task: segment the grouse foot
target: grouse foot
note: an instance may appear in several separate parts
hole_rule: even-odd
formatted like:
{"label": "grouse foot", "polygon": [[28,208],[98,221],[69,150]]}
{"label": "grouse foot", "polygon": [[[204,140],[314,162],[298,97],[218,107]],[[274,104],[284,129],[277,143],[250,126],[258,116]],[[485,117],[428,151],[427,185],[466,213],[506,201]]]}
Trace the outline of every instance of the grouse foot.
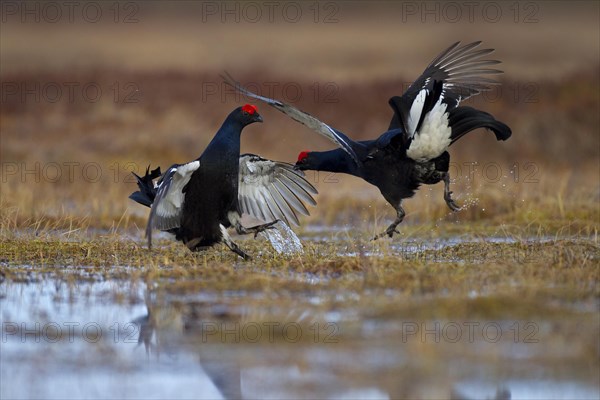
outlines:
{"label": "grouse foot", "polygon": [[394,233],[400,233],[396,228],[397,224],[393,223],[395,224],[392,224],[383,232],[375,236],[371,239],[373,241],[378,239],[387,235],[388,236],[391,238],[392,238]]}
{"label": "grouse foot", "polygon": [[402,221],[405,215],[405,211],[403,209],[400,204],[399,204],[397,208],[396,207],[397,215],[397,216],[394,222],[383,232],[377,235],[371,239],[373,241],[378,239],[387,235],[391,238],[393,237],[394,233],[399,233],[397,234],[401,233],[395,229]]}
{"label": "grouse foot", "polygon": [[247,228],[242,226],[241,224],[236,227],[236,231],[240,234],[247,234],[254,233],[254,238],[256,238],[258,234],[258,233],[263,232],[268,229],[274,229],[275,227],[274,225],[281,221],[277,219],[269,223],[258,225],[251,227]]}
{"label": "grouse foot", "polygon": [[449,175],[450,174],[446,173],[443,178],[444,184],[444,199],[446,203],[451,210],[455,212],[461,210],[461,207],[457,205],[453,199],[452,200],[451,196],[453,192],[449,190],[450,180]]}

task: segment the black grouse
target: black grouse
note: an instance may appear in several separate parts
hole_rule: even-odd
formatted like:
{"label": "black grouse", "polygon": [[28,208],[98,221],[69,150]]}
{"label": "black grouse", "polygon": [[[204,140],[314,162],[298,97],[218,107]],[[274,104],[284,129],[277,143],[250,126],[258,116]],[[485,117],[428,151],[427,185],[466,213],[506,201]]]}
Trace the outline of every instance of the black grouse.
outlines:
{"label": "black grouse", "polygon": [[342,133],[306,113],[280,101],[260,96],[251,92],[227,75],[223,77],[226,82],[244,95],[263,101],[338,144],[342,148],[321,152],[301,152],[296,163],[297,169],[345,173],[359,177],[378,187],[385,199],[396,209],[397,217],[391,225],[374,239],[387,235],[391,238],[406,214],[401,205],[403,199],[412,197],[421,184],[433,184],[444,181],[444,199],[452,212],[460,209],[451,197],[449,170],[450,154],[446,151],[450,145],[470,131],[480,128],[486,128],[492,131],[498,140],[507,140],[511,135],[511,129],[488,113],[466,106],[459,106],[459,102],[490,89],[499,82],[487,76],[503,73],[490,67],[501,61],[482,59],[494,49],[476,49],[481,42],[476,42],[461,46],[458,41],[438,55],[402,96],[394,96],[389,101],[393,115],[387,131],[380,135],[378,139],[355,142]]}
{"label": "black grouse", "polygon": [[[176,164],[170,167],[161,178],[160,167],[152,171],[148,168],[144,177],[136,176],[139,190],[129,195],[134,201],[151,208],[146,230],[149,248],[152,242],[152,230],[157,229],[171,233],[191,250],[196,251],[223,242],[233,251],[245,259],[249,258],[229,236],[227,228],[234,227],[239,234],[258,233],[273,226],[278,220],[298,224],[297,212],[308,215],[304,202],[316,205],[312,195],[317,193],[316,189],[303,178],[303,173],[290,164],[268,160],[252,154],[240,155],[240,135],[246,125],[263,121],[255,106],[247,104],[232,111],[200,157],[186,164]],[[247,228],[240,223],[242,212],[269,223]]]}

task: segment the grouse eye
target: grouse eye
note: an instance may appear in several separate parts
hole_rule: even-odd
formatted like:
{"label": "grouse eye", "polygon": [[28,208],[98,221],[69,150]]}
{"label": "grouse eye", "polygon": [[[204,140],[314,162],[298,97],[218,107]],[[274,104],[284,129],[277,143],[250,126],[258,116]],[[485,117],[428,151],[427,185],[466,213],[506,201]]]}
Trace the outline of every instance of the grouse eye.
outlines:
{"label": "grouse eye", "polygon": [[246,116],[250,115],[249,114],[247,111],[243,111],[243,115]]}

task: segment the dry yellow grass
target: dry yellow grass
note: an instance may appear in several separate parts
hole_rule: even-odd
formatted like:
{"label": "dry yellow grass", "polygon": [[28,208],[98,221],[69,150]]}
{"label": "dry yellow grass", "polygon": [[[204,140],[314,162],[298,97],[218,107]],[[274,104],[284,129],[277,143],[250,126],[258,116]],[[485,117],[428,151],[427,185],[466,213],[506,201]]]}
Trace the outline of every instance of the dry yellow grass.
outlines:
{"label": "dry yellow grass", "polygon": [[[591,2],[568,14],[563,5],[541,3],[536,24],[525,24],[507,17],[498,23],[422,23],[418,18],[400,25],[377,23],[379,17],[394,21],[394,3],[366,14],[361,4],[342,7],[339,23],[247,24],[196,23],[173,10],[165,14],[142,8],[138,24],[43,24],[21,23],[13,18],[2,26],[2,107],[0,111],[1,149],[0,237],[4,262],[18,271],[20,264],[31,264],[43,269],[64,265],[91,265],[111,274],[113,265],[134,266],[125,272],[149,280],[165,276],[187,278],[219,276],[223,287],[233,284],[242,273],[251,286],[274,286],[282,282],[264,275],[266,270],[349,275],[348,285],[396,286],[411,293],[455,287],[458,293],[471,284],[481,288],[498,279],[492,291],[506,290],[498,276],[510,271],[541,293],[551,283],[566,280],[575,294],[578,278],[590,285],[582,296],[597,296],[597,249],[600,224],[599,117],[594,111],[600,107],[598,51],[597,4]],[[367,239],[384,228],[393,214],[376,189],[355,178],[309,172],[308,177],[319,189],[318,205],[298,230],[309,247],[306,255],[288,258],[275,256],[264,242],[243,241],[243,245],[258,255],[257,260],[237,270],[237,259],[220,247],[197,256],[176,243],[148,252],[141,243],[148,210],[126,198],[136,187],[130,171],[142,172],[147,165],[164,167],[198,157],[228,112],[244,100],[224,91],[217,74],[226,68],[244,83],[252,83],[263,92],[294,103],[356,139],[370,139],[386,129],[391,113],[386,99],[403,91],[435,54],[454,40],[484,40],[484,45],[494,47],[506,73],[498,90],[468,102],[510,124],[514,137],[499,144],[486,132],[473,132],[451,148],[453,191],[463,210],[452,214],[443,202],[441,185],[423,188],[404,205],[408,213],[397,239],[368,243]],[[249,127],[242,136],[242,150],[293,163],[299,151],[331,149],[331,145],[276,111],[260,105],[265,124]],[[415,254],[405,253],[411,243],[457,238],[465,242],[438,249],[422,249]],[[519,268],[522,255],[540,251],[540,257],[531,268]],[[503,248],[485,241],[503,239],[512,258],[500,260]],[[25,51],[22,43],[36,43],[41,34],[46,41]],[[452,259],[464,259],[471,268],[466,272]],[[550,262],[548,274],[536,275]],[[57,87],[63,95],[54,102]],[[181,285],[197,286],[182,278]]]}
{"label": "dry yellow grass", "polygon": [[[187,161],[198,156],[235,101],[213,103],[196,98],[195,89],[214,76],[203,74],[128,74],[129,79],[144,88],[143,102],[117,105],[110,96],[92,104],[82,100],[72,103],[30,103],[11,98],[1,110],[0,128],[2,132],[2,178],[1,209],[4,229],[76,220],[87,226],[105,229],[126,229],[142,225],[147,211],[126,198],[136,188],[130,170],[140,173],[149,165],[166,167],[172,163]],[[486,132],[474,132],[451,147],[453,188],[459,202],[467,206],[461,213],[451,215],[443,204],[440,187],[425,186],[405,205],[409,214],[404,224],[458,221],[493,220],[508,223],[548,225],[551,232],[568,225],[576,228],[585,220],[597,229],[599,188],[597,115],[584,111],[597,108],[600,103],[598,92],[578,83],[582,77],[597,86],[599,78],[587,70],[562,82],[541,82],[533,103],[515,103],[512,98],[501,97],[498,102],[478,101],[475,105],[493,113],[512,127],[514,134],[507,142],[498,143]],[[324,173],[308,172],[308,178],[320,189],[319,204],[306,223],[322,222],[342,224],[359,224],[361,229],[368,229],[391,212],[375,188],[357,179]],[[314,103],[314,99],[302,99],[301,106],[358,139],[366,139],[383,130],[390,114],[384,102],[402,85],[393,81],[339,87],[340,102],[333,104]],[[293,162],[299,151],[307,148],[326,149],[332,147],[303,127],[267,108],[262,108],[266,123],[246,130],[242,140],[243,151],[256,152],[263,156]],[[109,82],[113,72],[84,74],[83,81]],[[41,76],[14,75],[15,83],[29,85]],[[68,77],[51,73],[41,82],[55,82]],[[519,82],[506,81],[503,87],[520,86]],[[309,81],[299,84],[306,91],[311,90]]]}
{"label": "dry yellow grass", "polygon": [[[478,2],[471,22],[461,2],[302,2],[304,19],[291,24],[276,13],[276,21],[221,23],[219,15],[203,15],[202,8],[219,2],[90,2],[104,7],[101,22],[88,24],[77,12],[73,23],[23,22],[21,15],[8,12],[18,2],[4,2],[0,32],[0,296],[4,301],[2,322],[45,323],[82,310],[86,319],[97,318],[108,333],[123,309],[145,309],[139,334],[151,357],[146,360],[129,359],[130,351],[107,335],[94,345],[77,336],[75,346],[28,352],[12,336],[2,350],[15,379],[2,390],[22,395],[48,393],[46,382],[68,378],[78,379],[117,370],[119,387],[124,381],[150,387],[157,381],[176,394],[190,388],[168,386],[173,377],[208,375],[226,398],[251,397],[252,370],[274,371],[273,388],[296,398],[340,397],[339,388],[360,390],[345,397],[382,395],[392,398],[469,398],[456,383],[487,381],[517,398],[540,382],[558,383],[549,390],[599,387],[598,317],[600,246],[600,77],[599,2],[489,2],[503,12],[498,22],[487,21]],[[496,90],[467,102],[507,123],[514,131],[510,140],[498,144],[488,132],[473,132],[450,148],[454,197],[465,209],[453,214],[444,204],[441,185],[423,187],[404,204],[407,215],[394,239],[368,240],[388,225],[394,213],[375,188],[356,178],[308,172],[308,179],[319,188],[318,205],[296,230],[304,244],[304,254],[278,255],[265,239],[235,238],[254,259],[243,261],[221,244],[199,254],[159,237],[151,251],[143,238],[148,210],[126,198],[136,188],[130,172],[191,160],[200,154],[230,109],[247,101],[223,90],[218,74],[225,70],[264,93],[288,101],[357,139],[373,138],[386,129],[391,113],[386,100],[401,93],[439,51],[454,41],[483,41],[503,63],[502,85]],[[258,103],[266,123],[247,127],[242,138],[242,151],[293,163],[301,150],[326,150],[333,145],[272,109]],[[274,331],[274,341],[221,340],[226,327],[278,322],[295,324],[306,334],[292,344],[281,328]],[[416,335],[406,338],[406,328],[460,325],[479,323],[475,341],[465,333],[459,342]],[[453,14],[413,14],[405,7],[463,7],[460,22],[446,21]],[[488,323],[502,328],[504,335],[497,343],[482,335],[481,327]],[[28,383],[29,367],[44,368],[47,379]],[[207,342],[202,323],[217,327]],[[134,386],[127,386],[121,397],[137,394]],[[133,9],[137,23],[122,23]],[[313,22],[314,5],[321,6],[317,24]],[[336,23],[322,23],[333,9]],[[229,2],[238,8],[251,3]],[[121,7],[115,24],[114,7]],[[193,365],[179,362],[193,357]]]}
{"label": "dry yellow grass", "polygon": [[[499,89],[468,102],[507,122],[515,134],[508,142],[498,143],[486,132],[474,132],[451,148],[454,191],[467,209],[451,216],[441,201],[440,188],[424,187],[406,207],[409,214],[404,225],[486,221],[532,227],[555,233],[566,226],[570,234],[589,221],[592,235],[598,224],[600,123],[595,112],[600,106],[597,4],[587,1],[575,7],[555,1],[511,8],[502,4],[502,18],[493,24],[477,11],[472,18],[449,23],[444,12],[440,23],[406,10],[407,4],[341,4],[321,10],[319,21],[335,10],[335,23],[314,23],[308,4],[299,23],[287,23],[277,14],[274,21],[222,23],[219,14],[208,15],[202,4],[188,3],[185,12],[166,3],[136,7],[135,23],[113,22],[113,10],[105,9],[104,19],[91,25],[77,15],[73,23],[39,23],[9,14],[2,28],[0,52],[3,105],[0,111],[1,209],[4,231],[30,227],[128,229],[143,225],[146,211],[126,199],[135,186],[129,170],[143,171],[148,164],[166,166],[198,157],[228,112],[243,100],[224,90],[217,75],[224,69],[268,94],[294,103],[356,139],[373,138],[386,129],[390,114],[386,99],[401,92],[419,74],[435,54],[454,40],[483,40],[485,46],[495,47],[505,73]],[[370,231],[392,212],[374,188],[355,179],[322,174],[310,176],[320,189],[319,206],[305,223],[348,224]],[[276,111],[259,104],[266,123],[248,128],[242,137],[242,150],[293,163],[301,149],[331,149],[330,144]]]}

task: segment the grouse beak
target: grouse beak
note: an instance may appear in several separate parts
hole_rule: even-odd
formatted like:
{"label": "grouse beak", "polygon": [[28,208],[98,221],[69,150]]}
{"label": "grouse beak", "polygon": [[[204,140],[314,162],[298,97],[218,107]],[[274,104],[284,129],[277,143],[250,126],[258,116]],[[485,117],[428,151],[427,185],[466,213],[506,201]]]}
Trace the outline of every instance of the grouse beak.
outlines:
{"label": "grouse beak", "polygon": [[261,115],[257,113],[256,112],[254,119],[255,122],[258,122],[262,123],[263,121],[263,119]]}
{"label": "grouse beak", "polygon": [[303,167],[303,163],[299,162],[296,162],[293,167],[294,170],[299,171],[303,171],[306,170],[301,167]]}

